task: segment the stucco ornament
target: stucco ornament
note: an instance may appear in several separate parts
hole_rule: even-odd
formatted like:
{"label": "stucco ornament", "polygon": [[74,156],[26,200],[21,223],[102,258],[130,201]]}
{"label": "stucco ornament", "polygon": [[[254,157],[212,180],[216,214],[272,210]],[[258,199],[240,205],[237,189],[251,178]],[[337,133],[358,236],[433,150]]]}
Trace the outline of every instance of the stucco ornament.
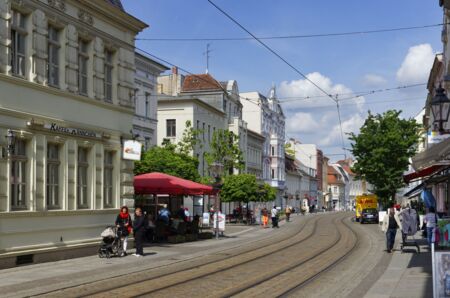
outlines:
{"label": "stucco ornament", "polygon": [[87,12],[83,10],[79,10],[78,15],[79,20],[92,26],[94,24],[94,20],[92,15]]}
{"label": "stucco ornament", "polygon": [[59,10],[64,11],[66,10],[66,5],[64,1],[62,0],[48,0],[48,5]]}

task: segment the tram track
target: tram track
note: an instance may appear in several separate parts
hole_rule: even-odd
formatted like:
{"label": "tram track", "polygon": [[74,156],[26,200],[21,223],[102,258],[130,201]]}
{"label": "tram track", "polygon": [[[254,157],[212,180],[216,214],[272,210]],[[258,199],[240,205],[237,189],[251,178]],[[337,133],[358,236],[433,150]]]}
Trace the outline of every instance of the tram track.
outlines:
{"label": "tram track", "polygon": [[[90,297],[117,290],[131,285],[135,285],[142,282],[163,278],[176,274],[189,272],[191,270],[215,265],[226,260],[239,258],[239,262],[250,262],[255,259],[254,255],[260,258],[277,251],[283,250],[287,247],[293,246],[304,241],[314,233],[317,226],[317,221],[325,217],[321,215],[308,218],[294,233],[288,233],[273,243],[273,239],[264,238],[260,240],[253,241],[246,246],[229,248],[207,255],[208,257],[213,259],[206,262],[202,261],[196,264],[194,260],[188,260],[169,265],[168,267],[174,267],[171,265],[181,265],[177,263],[186,263],[184,268],[165,268],[167,272],[163,273],[158,273],[159,268],[153,268],[135,271],[130,274],[114,276],[113,278],[100,279],[80,284],[41,293],[32,297]],[[265,249],[257,248],[254,246],[262,247]],[[248,260],[242,260],[244,256]],[[314,221],[314,225],[309,224]],[[306,230],[307,234],[303,235]]]}
{"label": "tram track", "polygon": [[[210,297],[251,296],[246,293],[250,289],[263,289],[263,295],[266,287],[261,285],[282,274],[316,259],[338,243],[346,243],[348,236],[342,229],[342,221],[349,216],[340,214],[321,218],[315,221],[311,233],[302,239],[294,242],[287,246],[285,245],[276,250],[244,260],[237,258],[232,262],[217,263],[208,268],[194,268],[190,271],[165,277],[164,279],[155,279],[135,284],[127,289],[122,288],[100,293],[93,297],[105,297],[123,295],[153,297],[173,297],[194,295]],[[303,248],[310,249],[313,253],[298,257],[298,252]],[[276,270],[264,271],[265,266]],[[316,243],[318,238],[323,240],[321,244]],[[320,220],[321,225],[317,226]]]}

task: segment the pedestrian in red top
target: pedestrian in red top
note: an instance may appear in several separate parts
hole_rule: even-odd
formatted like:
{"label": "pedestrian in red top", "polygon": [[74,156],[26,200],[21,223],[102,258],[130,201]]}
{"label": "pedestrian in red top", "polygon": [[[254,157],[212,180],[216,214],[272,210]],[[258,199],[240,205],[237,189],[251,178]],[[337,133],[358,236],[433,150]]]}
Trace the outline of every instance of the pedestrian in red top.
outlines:
{"label": "pedestrian in red top", "polygon": [[128,207],[124,206],[122,208],[121,206],[121,211],[118,215],[116,219],[115,224],[117,226],[119,234],[120,237],[123,238],[123,252],[121,256],[126,256],[127,245],[128,237],[131,232],[132,228],[132,222],[131,217],[128,210]]}

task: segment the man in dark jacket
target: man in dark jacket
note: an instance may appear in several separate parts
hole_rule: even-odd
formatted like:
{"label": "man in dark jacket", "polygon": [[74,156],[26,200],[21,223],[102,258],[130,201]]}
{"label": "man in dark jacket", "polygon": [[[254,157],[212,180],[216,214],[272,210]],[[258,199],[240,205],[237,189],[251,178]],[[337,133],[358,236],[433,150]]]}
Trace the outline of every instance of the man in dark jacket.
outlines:
{"label": "man in dark jacket", "polygon": [[142,209],[139,207],[135,209],[135,217],[133,223],[133,230],[135,241],[136,253],[132,255],[137,257],[141,257],[144,255],[143,250],[143,243],[145,235],[146,229],[146,219],[142,212]]}

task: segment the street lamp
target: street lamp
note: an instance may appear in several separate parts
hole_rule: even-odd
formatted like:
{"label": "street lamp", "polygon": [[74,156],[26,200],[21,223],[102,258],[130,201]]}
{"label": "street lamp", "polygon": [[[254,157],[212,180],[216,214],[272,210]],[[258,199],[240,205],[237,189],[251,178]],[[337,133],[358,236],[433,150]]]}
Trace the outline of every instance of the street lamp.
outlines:
{"label": "street lamp", "polygon": [[215,161],[217,162],[214,162],[209,166],[211,174],[215,179],[214,188],[217,192],[216,194],[215,207],[216,216],[215,220],[216,232],[215,230],[216,235],[216,239],[219,239],[219,216],[220,202],[219,191],[222,185],[221,184],[221,176],[223,172],[223,164],[219,162]]}
{"label": "street lamp", "polygon": [[14,151],[16,137],[14,132],[10,129],[8,129],[7,132],[6,136],[5,136],[7,140],[7,151],[9,157]]}
{"label": "street lamp", "polygon": [[434,123],[438,123],[439,125],[439,132],[443,133],[444,132],[443,123],[448,121],[450,110],[450,101],[446,95],[444,89],[439,85],[440,86],[436,89],[436,93],[431,102],[431,106],[434,119]]}

